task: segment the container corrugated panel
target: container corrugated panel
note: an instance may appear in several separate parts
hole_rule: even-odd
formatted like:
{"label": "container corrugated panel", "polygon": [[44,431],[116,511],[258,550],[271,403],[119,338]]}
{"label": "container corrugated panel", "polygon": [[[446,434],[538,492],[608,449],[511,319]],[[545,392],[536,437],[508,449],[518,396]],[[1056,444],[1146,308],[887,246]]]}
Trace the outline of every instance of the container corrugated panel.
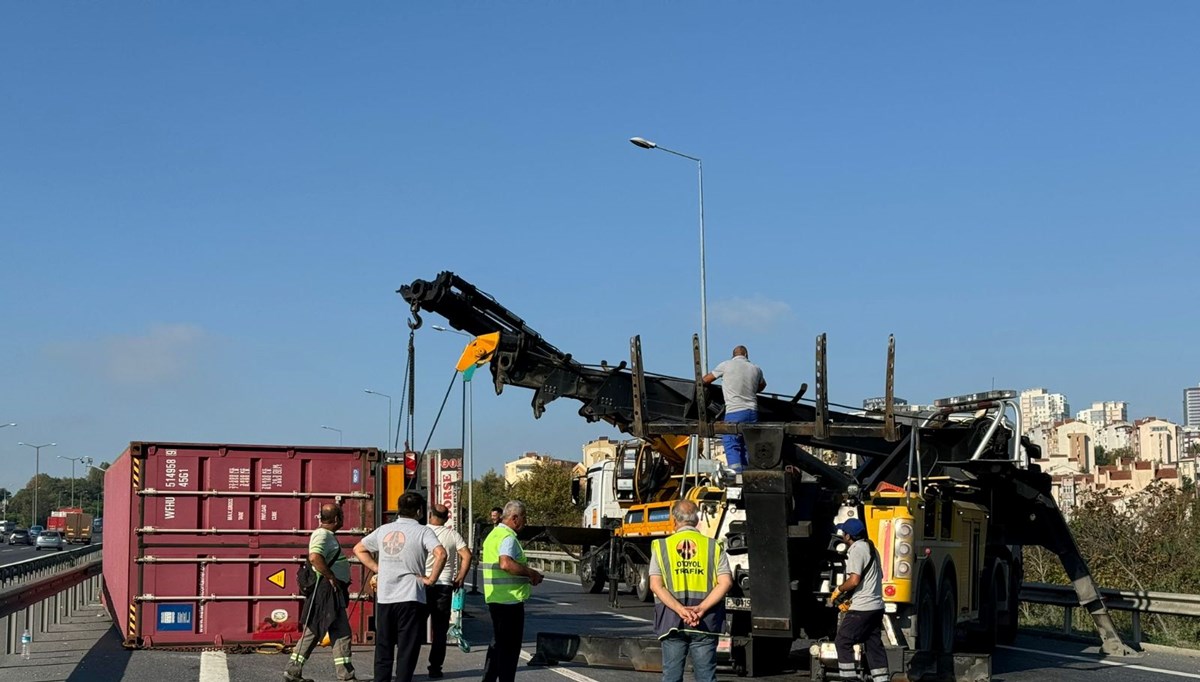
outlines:
{"label": "container corrugated panel", "polygon": [[[302,598],[295,583],[296,571],[307,555],[308,541],[322,504],[340,500],[344,511],[344,528],[337,534],[348,557],[353,546],[377,524],[374,469],[380,458],[376,448],[362,448],[133,442],[106,472],[103,568],[106,587],[105,599],[127,647],[222,646],[296,641],[303,627],[299,620]],[[352,600],[364,585],[362,566],[352,563],[350,619],[356,643],[373,643],[371,600]]]}

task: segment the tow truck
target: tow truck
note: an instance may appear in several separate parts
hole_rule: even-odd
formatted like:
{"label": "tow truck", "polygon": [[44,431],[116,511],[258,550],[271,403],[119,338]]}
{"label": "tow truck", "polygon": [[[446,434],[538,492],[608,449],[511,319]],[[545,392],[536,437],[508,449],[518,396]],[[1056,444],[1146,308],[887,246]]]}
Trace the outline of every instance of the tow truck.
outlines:
{"label": "tow truck", "polygon": [[[563,397],[580,401],[579,415],[591,422],[603,421],[651,444],[683,436],[703,439],[738,433],[746,440],[750,462],[741,477],[679,477],[672,496],[701,496],[720,509],[708,526],[730,557],[735,579],[724,638],[736,672],[753,676],[778,673],[797,642],[806,643],[811,674],[818,679],[837,679],[829,666],[838,613],[825,600],[844,569],[844,551],[833,531],[836,524],[855,515],[864,519],[884,565],[885,637],[891,672],[912,679],[951,675],[958,679],[988,679],[988,649],[1015,636],[1022,545],[1042,545],[1059,557],[1083,607],[1091,614],[1107,655],[1136,655],[1120,638],[1063,517],[1052,498],[1050,478],[1036,465],[1041,450],[1022,436],[1020,407],[1012,391],[992,391],[942,400],[927,414],[897,414],[893,398],[895,340],[888,341],[883,409],[863,414],[830,409],[825,335],[816,337],[815,397],[805,400],[806,385],[792,395],[760,395],[758,424],[721,422],[724,406],[719,387],[703,384],[698,341],[692,339],[693,378],[648,374],[642,366],[641,337],[631,338],[628,363],[585,365],[555,347],[495,299],[454,273],[444,272],[431,281],[416,280],[398,290],[411,308],[410,328],[420,328],[422,312],[440,314],[453,328],[494,340],[479,362],[488,364],[498,394],[508,385],[531,389],[534,417],[540,417],[550,402]],[[825,451],[858,460],[855,468],[826,464]],[[607,661],[647,658],[599,652],[594,659]],[[550,662],[567,654],[547,648],[538,652]]]}

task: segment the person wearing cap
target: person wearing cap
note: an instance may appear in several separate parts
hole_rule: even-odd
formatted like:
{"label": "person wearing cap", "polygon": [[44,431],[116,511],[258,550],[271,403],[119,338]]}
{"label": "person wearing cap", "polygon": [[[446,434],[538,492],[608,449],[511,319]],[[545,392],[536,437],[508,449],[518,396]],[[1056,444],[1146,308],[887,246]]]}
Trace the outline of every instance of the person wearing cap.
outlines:
{"label": "person wearing cap", "polygon": [[654,630],[660,641],[662,656],[662,682],[682,682],[685,664],[690,654],[695,682],[716,682],[715,658],[717,638],[722,631],[725,617],[724,597],[734,584],[728,559],[717,542],[698,531],[699,511],[695,502],[681,499],[672,506],[671,514],[676,530],[669,538],[656,540],[652,545],[652,555],[649,572],[651,590],[656,596]]}
{"label": "person wearing cap", "polygon": [[887,656],[882,642],[881,631],[884,612],[881,576],[878,554],[867,536],[866,525],[857,518],[851,518],[836,527],[838,533],[848,546],[845,566],[846,578],[829,597],[832,606],[849,599],[849,610],[842,614],[835,640],[840,678],[855,679],[854,645],[862,645],[872,682],[889,682]]}
{"label": "person wearing cap", "polygon": [[[745,346],[738,345],[733,350],[731,359],[721,362],[701,380],[708,385],[721,378],[721,384],[725,407],[724,421],[731,423],[754,423],[758,421],[757,405],[757,394],[766,388],[762,370],[748,360],[748,352]],[[736,473],[741,473],[748,462],[744,438],[737,433],[721,435],[728,467]]]}
{"label": "person wearing cap", "polygon": [[[428,661],[428,676],[435,679],[443,677],[442,666],[445,659],[447,640],[454,591],[462,587],[471,563],[472,556],[466,542],[454,528],[445,525],[451,514],[447,506],[434,503],[430,509],[428,528],[432,529],[447,554],[448,559],[435,584],[426,588],[426,602],[430,618],[430,647]],[[430,554],[426,559],[426,572],[433,570],[434,555]]]}

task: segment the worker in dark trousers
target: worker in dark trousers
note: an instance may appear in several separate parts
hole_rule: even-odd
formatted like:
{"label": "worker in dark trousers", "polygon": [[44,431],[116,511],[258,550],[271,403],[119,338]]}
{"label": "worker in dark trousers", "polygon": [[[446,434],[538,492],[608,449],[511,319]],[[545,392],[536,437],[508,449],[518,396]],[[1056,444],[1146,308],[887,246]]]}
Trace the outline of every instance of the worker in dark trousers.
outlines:
{"label": "worker in dark trousers", "polygon": [[483,575],[485,601],[488,606],[493,628],[493,642],[488,648],[482,682],[513,682],[523,641],[525,602],[531,597],[531,587],[540,584],[544,578],[541,573],[527,566],[527,559],[516,535],[526,524],[526,513],[524,504],[518,501],[511,501],[503,508],[501,520],[485,539],[483,547],[483,559],[480,565]]}
{"label": "worker in dark trousers", "polygon": [[[433,530],[417,521],[425,508],[425,499],[417,493],[407,492],[399,497],[397,519],[376,529],[355,546],[354,552],[366,569],[376,573],[376,632],[374,682],[411,682],[424,636],[426,587],[434,585],[446,562],[447,554]],[[427,572],[427,558],[431,553],[434,559]]]}
{"label": "worker in dark trousers", "polygon": [[835,640],[840,678],[856,679],[854,655],[854,644],[863,645],[871,682],[888,682],[889,676],[886,652],[882,642],[881,632],[884,607],[880,566],[877,552],[867,537],[866,527],[860,519],[852,518],[837,526],[837,531],[848,545],[846,565],[846,579],[831,594],[830,603],[834,605],[850,604],[842,615]]}

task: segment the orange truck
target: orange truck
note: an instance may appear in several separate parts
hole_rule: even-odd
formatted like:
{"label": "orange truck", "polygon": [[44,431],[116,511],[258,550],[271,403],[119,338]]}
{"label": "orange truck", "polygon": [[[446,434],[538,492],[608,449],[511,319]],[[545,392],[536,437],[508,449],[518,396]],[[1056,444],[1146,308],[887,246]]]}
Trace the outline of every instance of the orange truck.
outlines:
{"label": "orange truck", "polygon": [[47,530],[54,530],[63,534],[64,539],[68,543],[90,544],[92,536],[92,530],[93,516],[83,512],[82,508],[74,507],[67,507],[51,512],[47,525]]}

